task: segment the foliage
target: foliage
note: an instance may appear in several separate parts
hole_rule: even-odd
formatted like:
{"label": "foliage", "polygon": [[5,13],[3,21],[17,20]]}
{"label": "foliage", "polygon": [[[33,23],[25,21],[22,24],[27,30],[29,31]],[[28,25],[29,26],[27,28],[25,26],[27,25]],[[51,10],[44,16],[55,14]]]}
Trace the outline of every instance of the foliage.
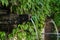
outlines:
{"label": "foliage", "polygon": [[56,24],[59,29],[60,23],[60,0],[51,0],[50,4],[51,6],[51,14],[55,14],[54,15],[53,17]]}
{"label": "foliage", "polygon": [[8,6],[9,2],[8,4],[8,0],[0,0],[0,2],[3,4],[1,5],[5,5]]}
{"label": "foliage", "polygon": [[[44,23],[46,16],[50,16],[51,14],[56,13],[56,14],[59,13],[60,9],[59,10],[60,6],[59,8],[60,2],[57,0],[0,0],[0,1],[4,7],[5,4],[6,6],[11,5],[10,10],[12,12],[19,14],[24,14],[25,13],[33,15],[32,16],[33,21],[34,20],[38,33],[39,39],[40,40],[41,36],[41,31],[43,27],[44,29]],[[36,33],[34,29],[34,25],[33,27],[32,23],[27,23],[25,24],[20,25],[19,23],[18,28],[14,29],[12,33],[9,35],[8,35],[10,39],[11,36],[15,36],[13,35],[17,33],[18,34],[18,38],[21,40],[25,39],[26,40],[35,40],[36,38]],[[54,19],[57,23],[56,19],[59,17],[55,17]],[[60,19],[57,20],[60,21]],[[56,7],[56,5],[57,5],[57,6]],[[60,23],[59,22],[59,24],[60,24]]]}
{"label": "foliage", "polygon": [[4,32],[0,32],[0,40],[5,40],[6,35],[5,34]]}
{"label": "foliage", "polygon": [[58,14],[55,14],[54,20],[58,28],[60,28],[60,13],[56,13]]}

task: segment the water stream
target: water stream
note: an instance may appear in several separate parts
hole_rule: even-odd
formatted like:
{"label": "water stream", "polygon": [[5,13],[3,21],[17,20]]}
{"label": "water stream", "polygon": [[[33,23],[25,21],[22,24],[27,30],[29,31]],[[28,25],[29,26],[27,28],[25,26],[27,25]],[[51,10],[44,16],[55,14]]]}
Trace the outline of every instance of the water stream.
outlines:
{"label": "water stream", "polygon": [[36,36],[37,40],[39,40],[37,29],[35,24],[33,20],[32,19],[31,17],[31,21],[34,26],[34,28],[36,32]]}
{"label": "water stream", "polygon": [[52,34],[57,34],[57,40],[59,40],[59,34],[58,29],[54,21],[52,20],[49,22],[53,23],[56,31],[56,33],[45,33],[44,29],[45,31],[45,28],[43,28],[42,33],[42,40],[46,40],[44,38],[45,35],[43,34],[49,34],[47,35]]}
{"label": "water stream", "polygon": [[54,21],[52,20],[50,21],[53,23],[57,33],[57,40],[59,40],[59,34],[58,29]]}

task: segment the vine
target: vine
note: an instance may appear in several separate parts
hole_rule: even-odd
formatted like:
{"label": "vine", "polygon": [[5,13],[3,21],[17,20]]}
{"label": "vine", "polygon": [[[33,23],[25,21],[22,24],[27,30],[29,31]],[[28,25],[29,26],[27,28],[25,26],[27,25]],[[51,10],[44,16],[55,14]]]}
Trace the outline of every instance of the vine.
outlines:
{"label": "vine", "polygon": [[[50,16],[50,10],[51,12],[50,8],[50,4],[49,6],[50,0],[9,0],[11,1],[7,0],[0,0],[0,1],[4,7],[5,4],[6,6],[11,5],[10,10],[12,12],[19,14],[23,14],[27,13],[28,14],[32,14],[32,18],[34,21],[36,25],[36,27],[38,30],[38,32],[39,40],[41,39],[41,31],[43,27],[44,29],[44,23],[46,16]],[[33,27],[32,23],[25,23],[27,24],[23,24],[21,25],[19,24],[17,29],[14,29],[12,34],[10,35],[9,36],[9,37],[17,32],[17,31],[22,30],[22,32],[19,32],[18,35],[19,39],[22,40],[24,38],[26,39],[24,40],[35,40],[36,36],[35,37],[36,34]],[[19,35],[20,35],[20,36],[19,37]],[[25,37],[23,37],[23,36],[24,36]]]}

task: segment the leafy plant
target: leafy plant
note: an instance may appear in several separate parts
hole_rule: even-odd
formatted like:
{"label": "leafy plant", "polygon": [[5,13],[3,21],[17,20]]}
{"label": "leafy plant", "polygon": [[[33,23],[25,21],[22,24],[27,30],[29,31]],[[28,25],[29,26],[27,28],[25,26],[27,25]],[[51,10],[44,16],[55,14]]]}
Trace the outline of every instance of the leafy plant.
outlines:
{"label": "leafy plant", "polygon": [[0,2],[3,4],[1,5],[5,5],[8,6],[9,2],[8,4],[8,0],[0,0]]}
{"label": "leafy plant", "polygon": [[[55,11],[59,11],[60,9],[59,9],[60,7],[59,6],[60,5],[60,2],[58,0],[0,0],[1,3],[2,3],[2,5],[6,5],[7,6],[11,4],[10,11],[16,13],[20,15],[20,14],[24,14],[27,13],[27,14],[31,14],[32,15],[32,18],[36,26],[38,32],[39,40],[41,40],[41,30],[42,30],[42,28],[44,28],[44,24],[45,24],[45,18],[46,18],[46,16],[50,16],[52,13],[59,13]],[[19,23],[18,28],[14,29],[13,31],[12,34],[9,35],[9,39],[11,36],[14,36],[14,34],[16,34],[17,33],[18,34],[18,37],[19,39],[22,40],[22,37],[24,40],[36,40],[36,32],[35,33],[34,27],[31,22],[30,23],[23,24],[21,25]],[[9,4],[9,3],[11,3]],[[57,4],[55,5],[55,4]],[[56,5],[58,5],[56,6]],[[59,7],[59,8],[58,7]],[[56,19],[56,18],[55,18]],[[60,24],[60,23],[59,24]]]}
{"label": "leafy plant", "polygon": [[60,0],[51,0],[50,4],[51,8],[50,6],[51,10],[51,14],[54,14],[53,17],[56,24],[59,29],[60,23]]}

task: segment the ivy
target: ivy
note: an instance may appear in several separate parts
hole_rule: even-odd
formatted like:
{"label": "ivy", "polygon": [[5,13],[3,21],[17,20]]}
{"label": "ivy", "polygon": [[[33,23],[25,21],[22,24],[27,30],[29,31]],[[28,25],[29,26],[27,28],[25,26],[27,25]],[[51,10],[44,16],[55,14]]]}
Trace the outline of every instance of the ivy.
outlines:
{"label": "ivy", "polygon": [[[33,19],[36,25],[36,28],[38,28],[38,30],[36,31],[41,32],[42,28],[44,27],[44,21],[45,21],[45,18],[47,15],[49,15],[50,7],[49,7],[49,1],[46,0],[44,1],[44,0],[12,0],[10,2],[11,3],[11,10],[14,11],[15,13],[18,13],[18,14],[24,14],[24,13],[32,14],[32,18]],[[20,25],[17,27],[20,28],[20,30],[24,30],[21,32],[21,34],[19,33],[18,36],[20,35],[21,36],[23,35],[24,36],[23,34],[24,32],[26,32],[26,34],[28,34],[27,36],[25,35],[25,37],[28,37],[29,38],[28,40],[31,40],[34,39],[35,40],[36,38],[33,38],[37,36],[33,34],[36,34],[36,32],[34,31],[34,26],[32,25],[32,23],[28,23],[24,25]],[[8,2],[9,0],[1,0],[3,6],[5,4],[7,6],[9,5],[9,2]],[[13,32],[14,35],[17,31],[16,29]],[[39,35],[40,33],[38,33],[40,39],[40,35]],[[22,38],[22,37],[19,37]],[[39,28],[40,27],[40,29]],[[31,38],[31,37],[33,37]],[[40,31],[39,30],[40,30]],[[23,33],[22,33],[23,32]],[[22,40],[22,39],[21,39]]]}
{"label": "ivy", "polygon": [[9,2],[8,4],[8,0],[0,0],[2,3],[2,5],[4,5],[8,6]]}
{"label": "ivy", "polygon": [[[38,33],[39,39],[41,39],[41,35],[40,34],[41,34],[41,30],[42,30],[42,28],[44,28],[45,17],[46,18],[46,16],[50,16],[52,13],[58,13],[60,11],[60,8],[57,7],[60,7],[60,1],[57,0],[0,0],[1,3],[2,3],[2,5],[4,6],[4,5],[7,6],[10,5],[9,3],[11,3],[11,7],[10,8],[12,9],[10,11],[18,14],[24,14],[24,13],[31,14],[32,15],[32,18],[36,26]],[[20,40],[23,40],[24,39],[24,40],[36,40],[36,32],[35,32],[33,24],[30,22],[30,23],[22,24],[21,26],[19,23],[18,28],[13,30],[12,34],[9,35],[9,38],[10,36],[14,36],[15,33],[18,33],[18,37]],[[57,17],[54,19],[56,21],[56,24],[57,22],[60,21],[59,19],[58,20],[56,20],[58,17]],[[58,26],[60,23],[59,24],[57,24]],[[56,6],[56,5],[58,5]],[[58,12],[57,11],[58,11]],[[19,32],[19,33],[18,32]]]}

